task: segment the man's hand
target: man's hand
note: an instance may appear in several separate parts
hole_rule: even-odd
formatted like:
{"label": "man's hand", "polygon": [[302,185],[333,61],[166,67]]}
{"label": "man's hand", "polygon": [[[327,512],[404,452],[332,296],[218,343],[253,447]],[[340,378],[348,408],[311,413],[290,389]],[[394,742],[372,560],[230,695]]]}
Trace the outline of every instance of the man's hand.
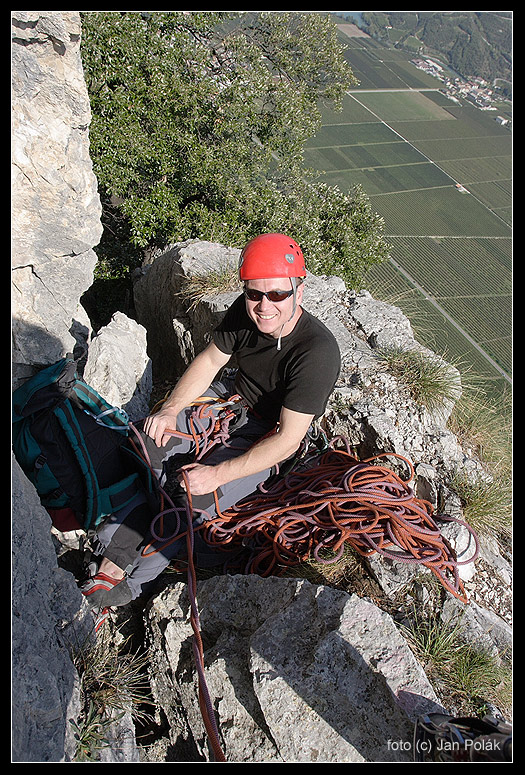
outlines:
{"label": "man's hand", "polygon": [[166,433],[167,429],[175,430],[177,421],[178,412],[168,407],[164,407],[154,414],[149,416],[145,419],[143,428],[146,434],[153,439],[158,447],[165,445],[172,436],[170,433]]}
{"label": "man's hand", "polygon": [[226,365],[230,356],[224,353],[212,342],[194,359],[188,367],[165,403],[157,413],[146,418],[143,426],[145,433],[155,441],[156,445],[160,447],[165,445],[171,436],[165,431],[169,428],[176,430],[176,421],[178,413],[207,391],[215,375]]}
{"label": "man's hand", "polygon": [[181,471],[184,471],[185,476],[179,474],[179,480],[183,488],[186,489],[186,481],[188,482],[189,488],[192,495],[202,495],[210,493],[217,489],[222,483],[218,477],[218,466],[205,465],[197,463],[191,463],[181,467]]}

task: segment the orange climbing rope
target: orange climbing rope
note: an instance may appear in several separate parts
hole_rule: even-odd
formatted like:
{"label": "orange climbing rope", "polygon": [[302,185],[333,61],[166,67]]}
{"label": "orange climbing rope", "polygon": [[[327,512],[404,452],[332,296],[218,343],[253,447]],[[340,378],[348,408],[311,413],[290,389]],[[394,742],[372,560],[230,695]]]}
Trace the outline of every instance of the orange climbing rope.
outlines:
{"label": "orange climbing rope", "polygon": [[[193,525],[194,512],[188,477],[182,470],[186,493],[186,531],[180,532],[180,524],[171,536],[163,536],[162,517],[167,511],[180,511],[163,491],[160,513],[153,520],[151,531],[155,539],[142,553],[161,551],[168,543],[186,536],[188,559],[188,581],[191,623],[194,633],[193,647],[199,682],[199,703],[204,723],[216,761],[226,761],[220,743],[215,717],[204,674],[204,657],[196,599],[196,579],[193,547],[195,531],[199,530],[205,541],[211,546],[228,551],[237,548],[245,550],[243,565],[237,571],[265,576],[282,574],[286,569],[313,557],[323,563],[334,562],[340,558],[347,544],[364,557],[377,552],[400,563],[418,563],[428,568],[449,592],[464,602],[468,602],[458,569],[460,565],[472,562],[478,554],[478,539],[468,524],[445,515],[438,515],[440,520],[460,522],[470,531],[476,545],[473,556],[461,562],[435,522],[432,504],[415,496],[409,484],[414,477],[413,464],[397,453],[385,453],[360,461],[351,453],[348,442],[340,437],[331,441],[327,450],[302,460],[300,466],[267,487],[261,485],[257,491],[227,510],[221,511],[216,492],[214,496],[216,516],[197,527]],[[197,451],[195,459],[202,459],[216,443],[227,443],[230,414],[222,412],[222,417],[214,417],[209,402],[199,401],[190,421],[191,435]],[[401,460],[409,472],[405,480],[389,468],[379,463],[384,457]],[[147,452],[138,432],[133,427],[147,463]],[[161,529],[157,531],[156,522],[160,521]],[[344,448],[335,448],[342,441]]]}
{"label": "orange climbing rope", "polygon": [[[293,471],[269,488],[255,493],[221,513],[216,499],[217,517],[204,524],[202,535],[206,542],[219,549],[231,550],[236,547],[245,547],[247,556],[243,571],[264,576],[281,574],[285,569],[313,557],[323,563],[334,562],[340,558],[346,545],[351,546],[363,557],[377,552],[400,563],[418,563],[428,568],[453,595],[467,603],[467,599],[457,566],[473,561],[478,553],[477,537],[467,523],[453,519],[466,527],[474,537],[475,551],[470,559],[459,562],[452,547],[442,534],[433,517],[433,507],[429,502],[416,498],[409,484],[414,474],[412,463],[398,454],[386,453],[359,462],[347,449],[334,449],[334,439],[329,450],[315,457],[307,468]],[[379,464],[380,459],[389,457],[396,458],[404,463],[408,470],[408,479],[404,480],[388,467]],[[440,515],[440,519],[451,521],[451,517]]]}
{"label": "orange climbing rope", "polygon": [[[202,460],[217,444],[228,444],[230,423],[237,416],[237,411],[243,407],[243,398],[236,394],[226,399],[202,396],[194,400],[191,405],[193,409],[188,419],[189,432],[167,428],[165,432],[183,439],[192,440],[195,449],[194,461]],[[151,523],[150,530],[154,540],[143,548],[141,553],[144,558],[165,548],[172,543],[185,537],[186,532],[180,532],[181,516],[186,507],[176,507],[165,491],[159,485],[160,508]],[[136,454],[140,456],[155,478],[155,473],[151,465],[145,444],[136,428],[130,422],[130,427],[134,434],[129,440]],[[175,528],[170,535],[165,535],[164,518],[168,514],[175,514],[177,518]],[[159,402],[154,409],[159,407],[164,402]]]}
{"label": "orange climbing rope", "polygon": [[188,591],[190,603],[190,621],[194,635],[193,642],[194,657],[197,670],[199,690],[198,694],[200,711],[212,750],[216,761],[227,762],[221,746],[213,705],[209,694],[204,671],[204,652],[200,629],[199,615],[196,600],[196,575],[193,557],[193,544],[192,511],[192,499],[187,476],[183,470],[182,476],[185,483],[187,495],[187,513],[188,529],[186,533],[188,560]]}

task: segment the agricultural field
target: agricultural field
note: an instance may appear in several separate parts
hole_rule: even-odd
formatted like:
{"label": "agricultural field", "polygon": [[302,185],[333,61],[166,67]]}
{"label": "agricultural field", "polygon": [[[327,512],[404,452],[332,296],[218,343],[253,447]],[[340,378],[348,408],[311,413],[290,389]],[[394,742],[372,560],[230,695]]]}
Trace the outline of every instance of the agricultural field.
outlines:
{"label": "agricultural field", "polygon": [[452,100],[444,92],[444,83],[412,65],[406,52],[385,48],[363,35],[341,38],[348,47],[346,56],[361,85],[346,94],[341,112],[324,111],[322,128],[309,143],[305,153],[306,162],[324,181],[349,193],[358,184],[368,194],[373,208],[383,217],[385,238],[391,247],[391,261],[372,269],[364,282],[372,294],[399,305],[411,320],[419,340],[480,379],[487,393],[496,400],[510,391],[512,363],[512,138],[510,130],[496,121],[497,111],[483,111],[463,99]]}

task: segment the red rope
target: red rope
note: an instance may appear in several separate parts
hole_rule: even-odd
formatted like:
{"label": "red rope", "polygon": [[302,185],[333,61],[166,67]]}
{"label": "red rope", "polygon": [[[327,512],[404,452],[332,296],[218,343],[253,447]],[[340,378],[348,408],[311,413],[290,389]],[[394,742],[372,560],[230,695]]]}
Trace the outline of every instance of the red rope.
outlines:
{"label": "red rope", "polygon": [[197,669],[199,688],[199,706],[210,744],[216,761],[227,762],[221,747],[214,710],[209,693],[204,672],[204,653],[200,629],[199,617],[196,599],[196,576],[193,555],[193,514],[191,493],[186,473],[181,471],[186,488],[187,496],[187,512],[188,530],[186,536],[188,560],[188,591],[190,603],[190,621],[194,635],[193,644],[194,657]]}

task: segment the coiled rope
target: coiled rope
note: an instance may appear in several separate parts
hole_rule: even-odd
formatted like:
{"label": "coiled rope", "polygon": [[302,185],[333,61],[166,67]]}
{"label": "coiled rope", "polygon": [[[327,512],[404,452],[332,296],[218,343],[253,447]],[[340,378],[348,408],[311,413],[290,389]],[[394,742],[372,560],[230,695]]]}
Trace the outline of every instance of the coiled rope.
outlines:
{"label": "coiled rope", "polygon": [[[377,553],[400,563],[418,563],[429,569],[449,592],[463,602],[469,602],[457,568],[475,560],[479,551],[478,537],[466,522],[441,514],[439,520],[456,522],[467,528],[474,540],[475,550],[471,558],[460,562],[434,520],[433,505],[415,496],[410,484],[414,477],[413,465],[407,458],[395,453],[385,453],[360,461],[351,452],[347,441],[342,436],[331,440],[326,451],[303,459],[300,466],[269,486],[261,485],[256,492],[224,511],[219,508],[218,495],[214,492],[215,516],[203,512],[209,519],[197,527],[193,525],[195,513],[187,474],[181,471],[186,493],[186,531],[180,533],[180,518],[170,537],[163,534],[163,517],[169,512],[181,513],[161,487],[161,509],[152,522],[151,530],[154,540],[142,553],[161,551],[167,544],[186,536],[188,563],[187,572],[191,623],[194,634],[193,647],[199,682],[199,705],[215,760],[226,762],[221,746],[213,707],[205,680],[204,657],[196,598],[196,578],[194,560],[194,534],[198,529],[206,543],[220,550],[244,549],[244,564],[235,571],[264,576],[280,575],[289,568],[313,557],[321,563],[338,562],[347,544],[364,557]],[[201,460],[217,443],[228,444],[228,426],[235,414],[227,401],[216,418],[213,411],[218,402],[198,399],[190,419],[190,435],[172,430],[167,432],[194,440],[196,460]],[[378,463],[384,458],[394,458],[403,462],[409,472],[405,480],[389,468]],[[137,430],[131,423],[142,452],[132,440],[135,450],[151,468],[146,448]]]}
{"label": "coiled rope", "polygon": [[[442,534],[433,517],[433,507],[429,502],[416,498],[409,484],[414,476],[412,462],[396,453],[384,453],[359,462],[352,454],[345,440],[339,437],[330,441],[330,449],[308,461],[308,468],[293,471],[267,489],[262,489],[221,513],[216,500],[217,517],[202,525],[204,540],[215,548],[228,550],[244,546],[249,555],[241,572],[258,574],[262,576],[279,575],[287,569],[313,557],[321,563],[338,562],[347,544],[363,556],[370,556],[376,552],[397,562],[423,565],[432,572],[449,592],[464,602],[468,602],[458,567],[471,562],[477,557],[479,549],[477,536],[466,522],[441,514],[438,519],[463,524],[472,536],[475,547],[473,554],[468,560],[459,561],[452,547]],[[401,460],[408,470],[408,478],[404,480],[388,467],[379,464],[380,459],[389,457]],[[345,442],[345,449],[335,449],[335,443]]]}
{"label": "coiled rope", "polygon": [[[205,521],[197,527],[206,543],[220,551],[244,550],[243,565],[235,567],[236,572],[255,573],[262,576],[281,575],[288,568],[313,558],[322,563],[338,562],[347,545],[366,557],[376,553],[400,563],[420,564],[429,569],[449,592],[463,602],[468,601],[458,568],[474,561],[480,552],[476,534],[466,522],[444,514],[435,515],[432,503],[416,497],[410,483],[414,478],[414,469],[410,460],[396,453],[385,453],[360,461],[352,453],[345,437],[336,437],[329,442],[327,451],[302,459],[301,465],[268,487],[261,485],[257,491],[223,512],[214,492],[214,514],[193,509],[191,513],[203,516]],[[229,407],[241,398],[235,395],[216,416],[212,411],[222,402],[203,397],[197,401],[190,418],[190,434],[169,430],[172,435],[192,438],[196,448],[195,460],[202,460],[217,443],[228,444],[228,424],[236,414]],[[441,532],[435,518],[445,522],[455,522],[465,527],[473,539],[474,551],[468,559],[459,561],[453,548]],[[167,512],[180,511],[171,503],[166,510],[161,509],[152,522],[151,529],[154,541],[143,550],[144,557],[185,536],[180,532],[180,521],[168,537],[163,532],[163,517]],[[387,457],[403,462],[407,472],[404,480],[389,467],[379,463]]]}

